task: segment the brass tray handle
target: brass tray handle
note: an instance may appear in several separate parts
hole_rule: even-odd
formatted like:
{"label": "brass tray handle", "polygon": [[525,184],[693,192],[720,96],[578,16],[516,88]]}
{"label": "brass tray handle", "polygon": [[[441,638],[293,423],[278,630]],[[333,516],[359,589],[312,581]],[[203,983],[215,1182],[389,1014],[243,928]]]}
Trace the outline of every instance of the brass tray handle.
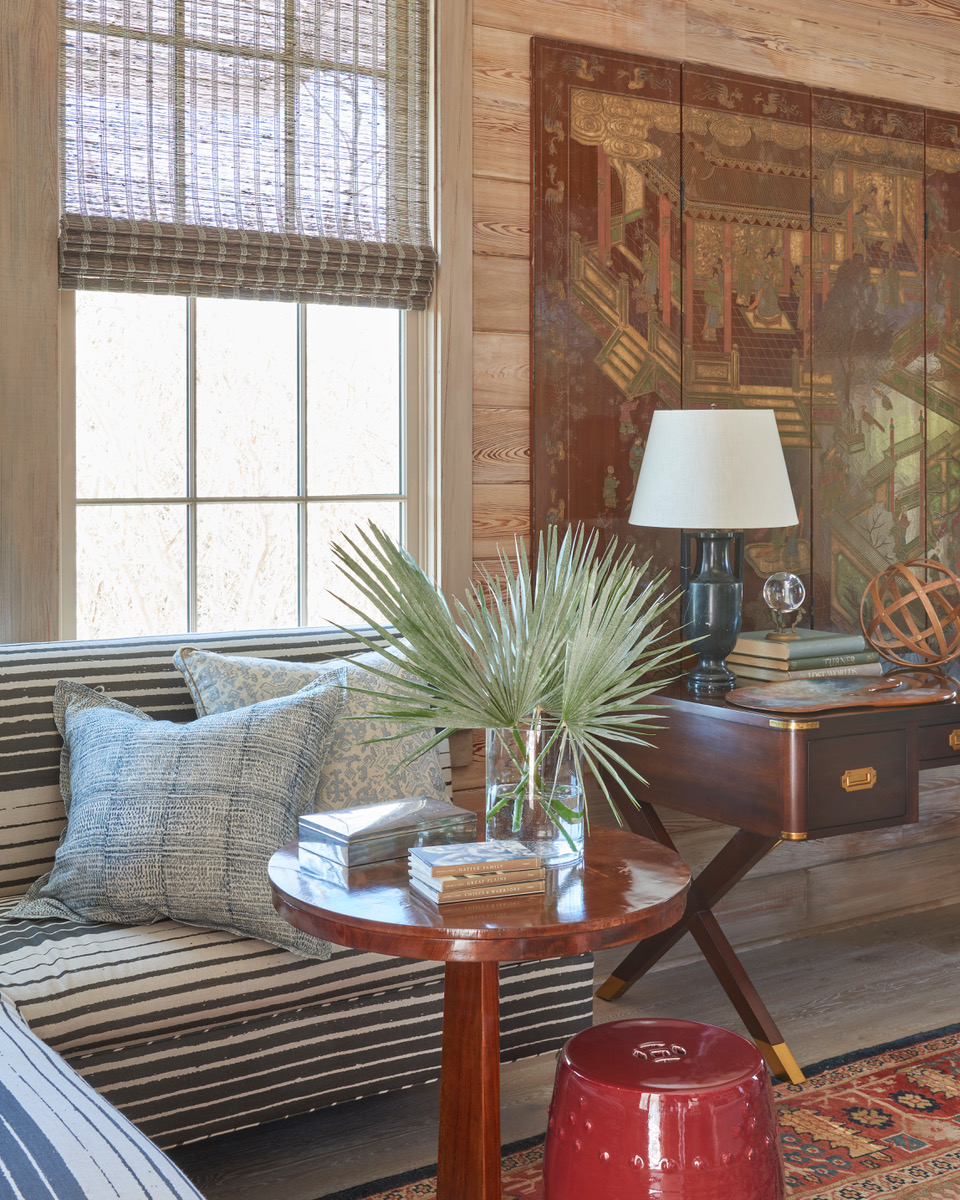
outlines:
{"label": "brass tray handle", "polygon": [[877,778],[876,770],[870,767],[848,770],[841,776],[841,786],[846,791],[853,791],[864,790],[872,788],[876,782]]}
{"label": "brass tray handle", "polygon": [[949,745],[952,750],[960,750],[960,729],[953,729],[949,736]]}

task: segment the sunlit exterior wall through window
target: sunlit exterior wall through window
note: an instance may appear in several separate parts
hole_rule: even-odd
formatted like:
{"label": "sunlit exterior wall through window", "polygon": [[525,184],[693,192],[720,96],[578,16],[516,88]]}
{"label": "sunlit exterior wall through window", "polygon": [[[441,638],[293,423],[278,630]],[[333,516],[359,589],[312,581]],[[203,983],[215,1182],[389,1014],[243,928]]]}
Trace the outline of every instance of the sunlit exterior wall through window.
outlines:
{"label": "sunlit exterior wall through window", "polygon": [[352,601],[330,559],[331,541],[370,519],[402,541],[410,524],[406,449],[413,431],[405,409],[403,313],[393,309],[91,292],[76,292],[76,636],[82,638],[358,622],[334,594]]}

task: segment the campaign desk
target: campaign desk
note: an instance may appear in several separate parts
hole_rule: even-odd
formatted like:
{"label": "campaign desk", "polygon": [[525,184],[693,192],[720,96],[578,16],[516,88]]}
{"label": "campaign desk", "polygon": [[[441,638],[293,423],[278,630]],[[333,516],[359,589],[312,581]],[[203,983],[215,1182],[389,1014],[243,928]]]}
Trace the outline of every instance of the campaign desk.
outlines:
{"label": "campaign desk", "polygon": [[652,803],[736,827],[737,831],[691,884],[684,916],[678,924],[633,948],[596,993],[609,1002],[620,996],[689,931],[775,1074],[793,1082],[802,1082],[803,1074],[711,910],[780,841],[800,841],[917,822],[920,770],[960,764],[960,705],[955,700],[905,706],[854,708],[798,714],[753,711],[733,706],[723,698],[694,697],[679,682],[663,689],[649,699],[664,706],[667,721],[655,735],[656,750],[626,754],[651,786],[636,789],[637,808],[624,799],[618,805],[626,825],[638,833],[675,848]]}

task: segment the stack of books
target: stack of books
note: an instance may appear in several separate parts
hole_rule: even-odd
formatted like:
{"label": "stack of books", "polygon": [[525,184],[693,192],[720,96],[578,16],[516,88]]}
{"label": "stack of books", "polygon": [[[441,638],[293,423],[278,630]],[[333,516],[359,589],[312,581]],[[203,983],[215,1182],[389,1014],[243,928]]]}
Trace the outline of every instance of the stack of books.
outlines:
{"label": "stack of books", "polygon": [[734,650],[724,661],[740,680],[785,681],[791,679],[815,678],[843,675],[880,675],[882,670],[879,654],[869,646],[862,634],[848,634],[796,628],[797,639],[785,641],[768,640],[764,631],[742,633],[737,640]]}
{"label": "stack of books", "polygon": [[517,841],[487,841],[468,844],[412,847],[409,852],[409,888],[426,900],[439,904],[498,898],[545,891],[545,872],[541,859]]}

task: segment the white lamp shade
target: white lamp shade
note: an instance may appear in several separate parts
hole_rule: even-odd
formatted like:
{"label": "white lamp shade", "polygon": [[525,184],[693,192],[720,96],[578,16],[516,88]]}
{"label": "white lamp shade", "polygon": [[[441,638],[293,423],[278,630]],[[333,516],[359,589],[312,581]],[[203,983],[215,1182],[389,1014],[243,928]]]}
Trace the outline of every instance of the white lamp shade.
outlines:
{"label": "white lamp shade", "polygon": [[629,519],[632,524],[693,530],[736,530],[766,527],[783,527],[796,524],[798,520],[774,413],[772,409],[698,409],[694,410],[658,410],[654,412]]}

